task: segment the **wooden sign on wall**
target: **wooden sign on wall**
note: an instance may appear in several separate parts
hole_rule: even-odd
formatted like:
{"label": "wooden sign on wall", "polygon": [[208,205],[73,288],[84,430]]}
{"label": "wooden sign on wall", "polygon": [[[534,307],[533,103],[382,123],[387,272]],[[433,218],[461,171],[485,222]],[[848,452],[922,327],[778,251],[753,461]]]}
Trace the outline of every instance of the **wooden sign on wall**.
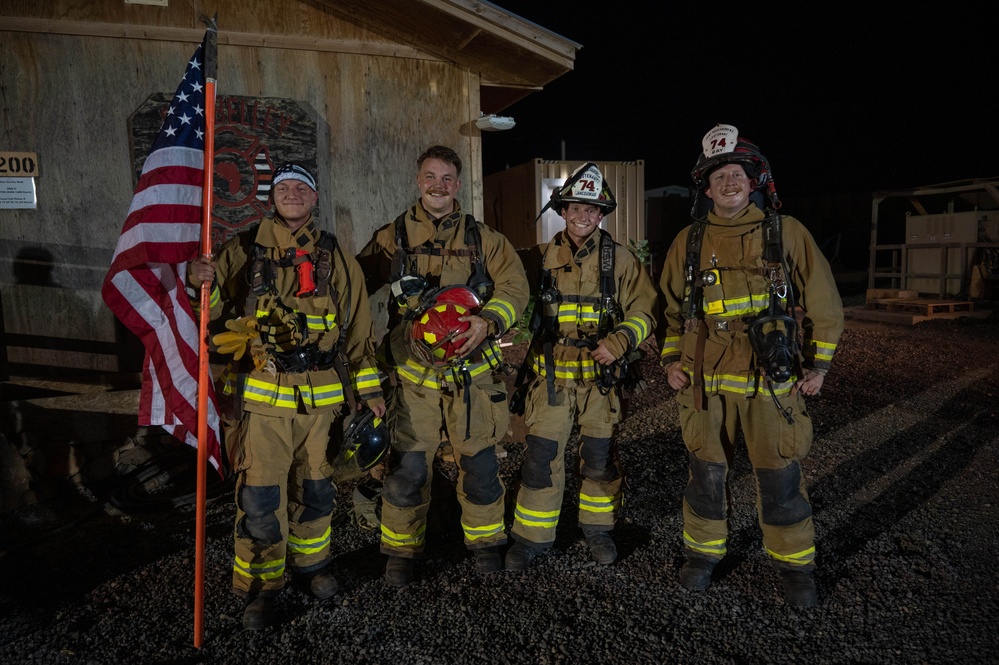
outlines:
{"label": "wooden sign on wall", "polygon": [[[215,116],[214,203],[212,213],[212,239],[213,251],[238,232],[258,222],[271,207],[268,199],[273,171],[283,162],[296,162],[317,175],[317,125],[310,115],[296,102],[288,99],[233,96],[219,96],[216,101]],[[154,93],[129,118],[130,141],[135,183],[163,121],[171,95],[167,93]]]}

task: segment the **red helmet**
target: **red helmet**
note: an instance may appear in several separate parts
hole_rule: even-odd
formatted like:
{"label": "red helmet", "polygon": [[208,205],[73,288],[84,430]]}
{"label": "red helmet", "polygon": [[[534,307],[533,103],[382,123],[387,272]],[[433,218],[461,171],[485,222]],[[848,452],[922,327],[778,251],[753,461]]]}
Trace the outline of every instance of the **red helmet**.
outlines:
{"label": "red helmet", "polygon": [[464,344],[464,340],[454,341],[456,337],[468,329],[469,323],[458,319],[470,314],[477,314],[481,308],[481,301],[472,290],[464,286],[443,287],[430,300],[431,304],[413,320],[410,338],[410,349],[414,357],[433,367],[443,367],[457,360],[456,351]]}

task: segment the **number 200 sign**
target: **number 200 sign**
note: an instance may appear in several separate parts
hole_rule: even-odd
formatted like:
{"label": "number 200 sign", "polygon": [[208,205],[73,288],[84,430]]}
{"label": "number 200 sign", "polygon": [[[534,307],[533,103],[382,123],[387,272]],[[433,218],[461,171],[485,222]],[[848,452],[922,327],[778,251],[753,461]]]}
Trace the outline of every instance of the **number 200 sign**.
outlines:
{"label": "number 200 sign", "polygon": [[36,153],[30,152],[6,152],[0,151],[0,177],[38,177],[38,162]]}

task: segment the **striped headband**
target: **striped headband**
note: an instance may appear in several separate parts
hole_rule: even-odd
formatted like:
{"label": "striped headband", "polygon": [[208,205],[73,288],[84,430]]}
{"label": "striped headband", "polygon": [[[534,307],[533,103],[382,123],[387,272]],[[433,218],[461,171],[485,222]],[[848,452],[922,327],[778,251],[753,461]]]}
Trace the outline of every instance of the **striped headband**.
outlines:
{"label": "striped headband", "polygon": [[310,186],[314,191],[318,191],[315,180],[308,170],[298,164],[288,163],[280,166],[275,172],[272,181],[272,187],[285,180],[298,180],[303,182]]}

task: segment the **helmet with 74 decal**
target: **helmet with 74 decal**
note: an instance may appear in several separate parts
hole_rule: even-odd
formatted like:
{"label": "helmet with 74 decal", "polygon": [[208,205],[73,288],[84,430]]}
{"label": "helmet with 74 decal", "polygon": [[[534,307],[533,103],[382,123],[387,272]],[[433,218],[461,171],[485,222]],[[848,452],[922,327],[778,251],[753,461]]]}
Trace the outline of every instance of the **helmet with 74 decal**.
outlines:
{"label": "helmet with 74 decal", "polygon": [[770,203],[775,209],[779,207],[772,170],[768,161],[755,144],[740,136],[738,129],[734,125],[718,124],[706,133],[702,140],[702,150],[691,172],[691,176],[699,193],[708,187],[708,178],[712,172],[726,164],[740,164],[749,178],[754,182],[753,190],[767,193]]}
{"label": "helmet with 74 decal", "polygon": [[590,162],[579,167],[572,173],[563,186],[552,192],[550,204],[552,208],[560,215],[569,203],[577,203],[590,204],[598,207],[605,216],[611,214],[616,208],[616,200],[609,186],[598,167],[594,163]]}
{"label": "helmet with 74 decal", "polygon": [[441,368],[461,360],[456,351],[464,345],[465,339],[457,340],[457,336],[466,331],[470,324],[459,319],[468,315],[478,314],[481,309],[481,302],[476,293],[466,286],[449,286],[437,290],[427,299],[428,305],[421,312],[417,313],[411,325],[411,333],[409,337],[409,348],[413,357],[429,367]]}

